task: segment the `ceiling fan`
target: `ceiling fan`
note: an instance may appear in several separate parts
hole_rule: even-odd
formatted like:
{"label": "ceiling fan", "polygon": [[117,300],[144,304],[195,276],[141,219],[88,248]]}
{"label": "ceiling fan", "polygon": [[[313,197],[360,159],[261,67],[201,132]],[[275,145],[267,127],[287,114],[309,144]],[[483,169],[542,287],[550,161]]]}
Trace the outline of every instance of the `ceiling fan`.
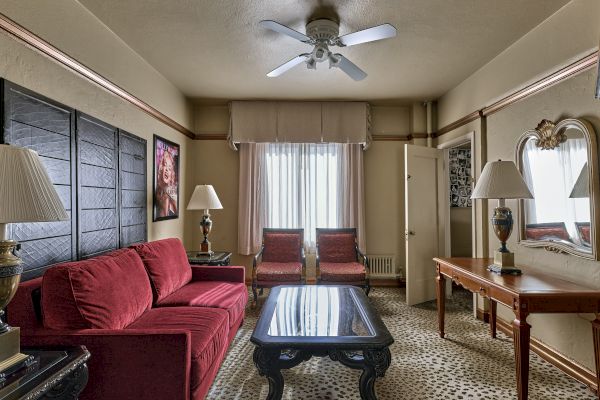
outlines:
{"label": "ceiling fan", "polygon": [[332,52],[328,47],[344,47],[395,37],[397,32],[395,27],[387,23],[345,35],[339,37],[339,23],[329,19],[316,19],[306,24],[306,35],[272,20],[264,20],[259,23],[263,27],[281,33],[307,44],[314,46],[312,52],[301,54],[278,67],[267,74],[268,77],[277,77],[294,67],[304,62],[308,69],[316,69],[317,63],[329,60],[329,68],[336,67],[340,69],[354,80],[359,81],[365,78],[367,74],[341,54]]}

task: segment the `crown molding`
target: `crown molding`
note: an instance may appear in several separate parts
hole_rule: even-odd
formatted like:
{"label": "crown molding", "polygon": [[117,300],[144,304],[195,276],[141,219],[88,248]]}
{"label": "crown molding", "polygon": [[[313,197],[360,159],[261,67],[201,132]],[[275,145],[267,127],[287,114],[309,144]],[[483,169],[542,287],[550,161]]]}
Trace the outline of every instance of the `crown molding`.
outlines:
{"label": "crown molding", "polygon": [[71,70],[103,88],[111,93],[135,106],[164,124],[176,130],[186,136],[193,139],[195,136],[193,132],[142,100],[76,60],[25,28],[15,22],[6,16],[0,13],[0,28],[13,37],[18,39],[24,42],[38,51],[48,56],[66,68]]}
{"label": "crown molding", "polygon": [[599,53],[597,50],[592,53],[587,55],[571,64],[556,71],[529,85],[510,94],[488,106],[484,107],[465,116],[439,129],[434,136],[438,137],[441,136],[468,123],[495,113],[515,103],[540,92],[575,75],[593,67],[598,63]]}

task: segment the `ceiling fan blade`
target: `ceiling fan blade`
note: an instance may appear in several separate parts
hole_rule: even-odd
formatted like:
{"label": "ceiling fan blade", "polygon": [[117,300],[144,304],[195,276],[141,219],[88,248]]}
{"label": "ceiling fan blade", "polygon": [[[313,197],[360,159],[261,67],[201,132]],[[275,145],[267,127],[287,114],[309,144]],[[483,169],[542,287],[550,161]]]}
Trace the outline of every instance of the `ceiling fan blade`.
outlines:
{"label": "ceiling fan blade", "polygon": [[305,61],[309,56],[309,54],[301,54],[278,67],[267,74],[268,77],[277,77],[299,64]]}
{"label": "ceiling fan blade", "polygon": [[335,54],[331,59],[331,66],[338,67],[355,81],[360,81],[366,78],[367,74],[357,66],[342,55],[340,54]]}
{"label": "ceiling fan blade", "polygon": [[271,20],[262,20],[259,24],[263,27],[274,31],[280,33],[284,34],[298,40],[302,42],[309,42],[312,40],[308,36],[281,24]]}
{"label": "ceiling fan blade", "polygon": [[390,24],[386,23],[378,26],[373,27],[356,32],[345,35],[338,38],[339,43],[344,46],[348,46],[380,40],[388,38],[395,37],[397,33],[396,28]]}

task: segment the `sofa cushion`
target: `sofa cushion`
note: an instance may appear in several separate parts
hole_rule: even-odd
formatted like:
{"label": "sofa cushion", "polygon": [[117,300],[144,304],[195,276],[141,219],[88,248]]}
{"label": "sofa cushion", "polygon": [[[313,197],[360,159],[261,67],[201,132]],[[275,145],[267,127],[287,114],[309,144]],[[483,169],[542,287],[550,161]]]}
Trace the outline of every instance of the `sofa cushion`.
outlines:
{"label": "sofa cushion", "polygon": [[167,239],[144,243],[132,246],[132,247],[140,256],[147,270],[151,280],[153,289],[155,302],[158,302],[185,285],[191,280],[192,274],[190,265],[188,261],[186,252],[180,240],[176,238]]}
{"label": "sofa cushion", "polygon": [[319,258],[323,262],[328,262],[347,263],[356,261],[357,257],[355,247],[355,236],[351,233],[322,233],[317,237]]}
{"label": "sofa cushion", "polygon": [[229,318],[229,327],[231,328],[233,324],[238,323],[244,313],[248,298],[248,292],[245,283],[237,283],[213,281],[196,281],[188,284],[173,293],[156,304],[160,307],[189,306],[219,308],[228,312]]}
{"label": "sofa cushion", "polygon": [[342,263],[331,263],[325,262],[319,264],[322,281],[339,282],[351,282],[364,281],[366,278],[366,274],[364,265],[358,262]]}
{"label": "sofa cushion", "polygon": [[298,233],[265,232],[263,236],[263,242],[264,248],[262,256],[262,261],[273,262],[297,262],[301,260],[302,256],[301,250],[302,242],[302,235]]}
{"label": "sofa cushion", "polygon": [[262,262],[257,267],[257,281],[269,281],[292,282],[299,282],[302,278],[302,264],[299,262],[289,262],[285,263],[281,262]]}
{"label": "sofa cushion", "polygon": [[220,362],[228,347],[229,320],[228,313],[224,310],[213,308],[189,307],[165,307],[151,309],[125,329],[159,329],[172,330],[177,329],[191,331],[191,363],[190,386],[192,391],[201,384],[206,374],[215,362]]}
{"label": "sofa cushion", "polygon": [[130,249],[121,249],[103,256],[96,257],[86,260],[60,264],[47,270],[42,279],[42,294],[41,301],[44,326],[53,329],[84,329],[88,328],[111,329],[120,329],[130,324],[152,306],[152,293],[149,280],[143,264],[136,252]]}

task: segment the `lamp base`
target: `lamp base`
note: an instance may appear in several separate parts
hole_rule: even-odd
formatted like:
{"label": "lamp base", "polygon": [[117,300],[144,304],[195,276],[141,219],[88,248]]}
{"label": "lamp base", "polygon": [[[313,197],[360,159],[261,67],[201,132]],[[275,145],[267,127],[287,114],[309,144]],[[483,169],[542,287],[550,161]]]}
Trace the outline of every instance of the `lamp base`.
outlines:
{"label": "lamp base", "polygon": [[7,332],[0,334],[0,381],[6,378],[6,376],[22,368],[27,367],[33,362],[33,356],[27,355],[20,352],[20,328],[11,327]]}
{"label": "lamp base", "polygon": [[510,252],[503,252],[496,250],[494,253],[494,264],[488,266],[488,270],[495,273],[502,274],[510,274],[517,275],[521,274],[521,270],[514,265],[514,253]]}
{"label": "lamp base", "polygon": [[211,243],[205,237],[205,240],[201,242],[200,246],[200,250],[199,254],[207,255],[211,255],[215,253],[211,250]]}

